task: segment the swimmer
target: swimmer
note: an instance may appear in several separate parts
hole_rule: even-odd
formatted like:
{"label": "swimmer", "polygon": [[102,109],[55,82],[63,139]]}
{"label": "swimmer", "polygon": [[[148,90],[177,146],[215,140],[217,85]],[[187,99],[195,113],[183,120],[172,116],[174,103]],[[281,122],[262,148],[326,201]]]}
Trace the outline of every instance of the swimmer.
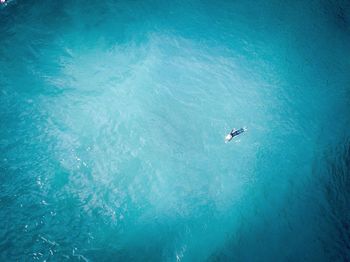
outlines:
{"label": "swimmer", "polygon": [[235,128],[233,129],[232,130],[225,138],[225,143],[227,143],[232,140],[232,138],[246,131],[248,129],[244,127],[245,128],[241,128],[237,130]]}

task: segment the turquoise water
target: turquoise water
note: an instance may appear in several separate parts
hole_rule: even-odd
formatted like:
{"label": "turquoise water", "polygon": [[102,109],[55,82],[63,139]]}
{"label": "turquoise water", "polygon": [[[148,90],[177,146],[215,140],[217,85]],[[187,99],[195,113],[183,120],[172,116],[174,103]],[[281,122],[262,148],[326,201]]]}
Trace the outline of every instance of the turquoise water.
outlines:
{"label": "turquoise water", "polygon": [[[16,0],[0,7],[0,219],[0,261],[347,261],[350,257],[350,74],[350,3],[346,1],[124,1],[52,1]],[[247,126],[249,131],[228,144],[223,144],[224,135],[233,128]]]}

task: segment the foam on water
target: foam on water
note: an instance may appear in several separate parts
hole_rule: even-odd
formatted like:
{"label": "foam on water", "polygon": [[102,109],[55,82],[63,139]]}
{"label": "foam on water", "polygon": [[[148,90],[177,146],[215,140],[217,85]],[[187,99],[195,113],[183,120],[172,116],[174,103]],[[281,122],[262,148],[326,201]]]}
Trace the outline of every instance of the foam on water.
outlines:
{"label": "foam on water", "polygon": [[[6,224],[0,231],[0,247],[2,260],[35,259],[113,261],[200,261],[323,260],[346,259],[349,255],[347,196],[349,167],[349,74],[349,6],[346,2],[328,3],[318,1],[290,3],[285,6],[278,2],[176,1],[171,6],[161,1],[109,1],[89,3],[81,1],[59,3],[54,1],[18,1],[11,2],[0,10],[1,33],[0,46],[1,127],[0,131],[1,167],[0,219]],[[248,132],[229,144],[224,144],[224,137],[232,127],[248,126]]]}

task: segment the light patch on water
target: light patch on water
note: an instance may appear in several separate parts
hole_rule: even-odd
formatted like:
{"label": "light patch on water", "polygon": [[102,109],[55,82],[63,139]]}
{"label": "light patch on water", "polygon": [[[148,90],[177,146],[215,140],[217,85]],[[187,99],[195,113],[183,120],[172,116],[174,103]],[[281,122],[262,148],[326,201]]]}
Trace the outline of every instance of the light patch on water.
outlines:
{"label": "light patch on water", "polygon": [[[258,65],[250,65],[248,61],[230,51],[216,47],[211,48],[192,41],[171,36],[150,35],[147,42],[140,45],[116,46],[105,50],[103,44],[84,51],[63,47],[70,54],[61,58],[59,74],[45,78],[48,86],[61,91],[52,97],[43,99],[41,107],[47,114],[47,121],[43,127],[62,170],[70,174],[61,190],[67,194],[78,198],[87,216],[95,216],[97,212],[107,224],[111,223],[133,239],[141,232],[129,229],[134,226],[161,223],[171,224],[176,221],[200,222],[203,215],[209,212],[209,216],[218,217],[233,225],[236,219],[228,211],[240,202],[246,190],[254,184],[254,165],[259,146],[259,134],[266,129],[266,118],[275,102],[273,88],[278,89],[277,83],[265,82],[255,70]],[[225,240],[225,230],[220,230],[218,225],[205,223],[197,230],[193,227],[190,235],[185,235],[189,245],[193,245],[192,240],[198,242],[198,234],[203,234],[202,226],[208,227],[205,232],[211,231],[217,247]],[[248,126],[250,130],[226,146],[222,138],[233,127]],[[273,73],[263,64],[270,81],[274,80]],[[213,247],[206,246],[209,254]]]}

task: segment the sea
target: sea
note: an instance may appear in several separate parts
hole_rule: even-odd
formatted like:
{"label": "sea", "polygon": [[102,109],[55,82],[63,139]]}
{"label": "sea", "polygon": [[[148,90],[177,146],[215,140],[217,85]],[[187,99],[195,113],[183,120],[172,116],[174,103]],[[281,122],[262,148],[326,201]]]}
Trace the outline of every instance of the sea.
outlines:
{"label": "sea", "polygon": [[[350,2],[346,0],[214,0],[105,0],[101,1],[77,0],[6,0],[0,7],[0,261],[239,261],[350,261]],[[232,129],[246,127],[247,131],[225,144],[223,139]]]}

